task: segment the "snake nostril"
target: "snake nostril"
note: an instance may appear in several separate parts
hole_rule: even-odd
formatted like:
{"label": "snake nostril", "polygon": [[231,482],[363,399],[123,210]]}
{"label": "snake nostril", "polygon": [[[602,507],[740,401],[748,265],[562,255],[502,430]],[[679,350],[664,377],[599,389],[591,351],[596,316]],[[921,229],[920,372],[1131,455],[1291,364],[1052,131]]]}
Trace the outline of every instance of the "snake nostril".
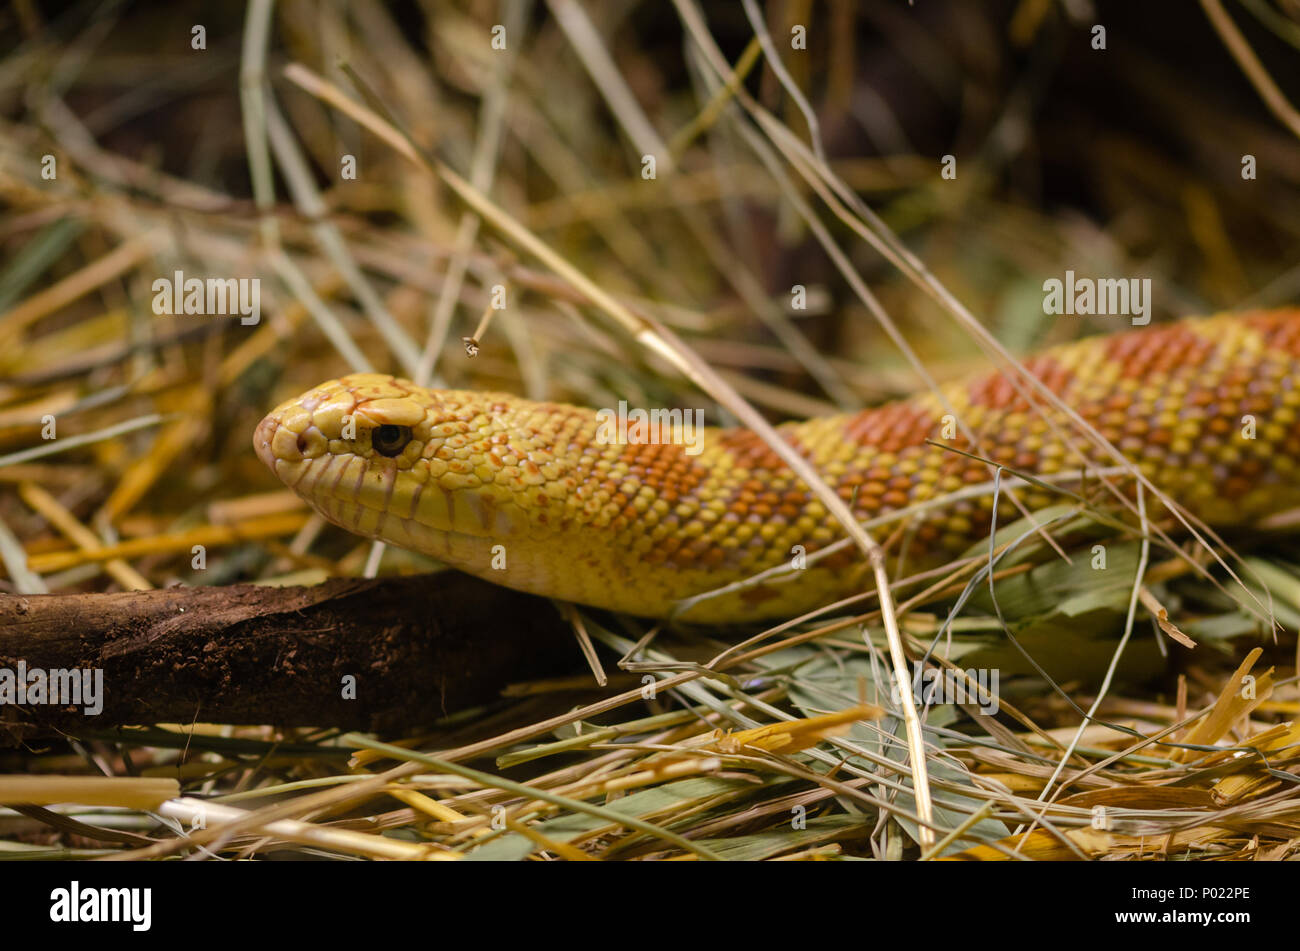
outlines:
{"label": "snake nostril", "polygon": [[299,434],[296,443],[297,449],[300,454],[306,454],[307,448],[307,440],[305,434]]}

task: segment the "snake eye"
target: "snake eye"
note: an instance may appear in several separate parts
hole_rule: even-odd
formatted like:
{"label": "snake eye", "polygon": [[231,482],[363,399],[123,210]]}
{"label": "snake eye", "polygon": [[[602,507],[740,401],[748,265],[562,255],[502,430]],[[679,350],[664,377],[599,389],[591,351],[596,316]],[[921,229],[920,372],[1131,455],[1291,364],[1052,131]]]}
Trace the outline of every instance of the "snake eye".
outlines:
{"label": "snake eye", "polygon": [[385,424],[373,430],[371,436],[371,444],[375,451],[386,457],[394,457],[400,454],[413,437],[412,428],[405,426]]}

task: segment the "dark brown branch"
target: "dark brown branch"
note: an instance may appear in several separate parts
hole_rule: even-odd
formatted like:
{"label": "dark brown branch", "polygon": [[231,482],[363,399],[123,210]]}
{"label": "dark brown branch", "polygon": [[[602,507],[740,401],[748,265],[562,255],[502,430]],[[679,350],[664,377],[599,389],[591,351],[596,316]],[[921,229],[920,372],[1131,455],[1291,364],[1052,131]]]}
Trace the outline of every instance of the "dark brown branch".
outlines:
{"label": "dark brown branch", "polygon": [[[130,724],[195,721],[286,726],[327,726],[380,731],[405,730],[427,724],[447,713],[495,699],[508,683],[574,670],[583,663],[571,634],[551,603],[453,572],[374,580],[334,580],[319,586],[278,588],[244,585],[105,594],[30,596],[0,595],[0,669],[73,668],[103,670],[103,710],[97,715],[51,705],[0,706],[0,745],[54,729],[71,734]],[[356,679],[356,699],[343,699],[344,677]]]}

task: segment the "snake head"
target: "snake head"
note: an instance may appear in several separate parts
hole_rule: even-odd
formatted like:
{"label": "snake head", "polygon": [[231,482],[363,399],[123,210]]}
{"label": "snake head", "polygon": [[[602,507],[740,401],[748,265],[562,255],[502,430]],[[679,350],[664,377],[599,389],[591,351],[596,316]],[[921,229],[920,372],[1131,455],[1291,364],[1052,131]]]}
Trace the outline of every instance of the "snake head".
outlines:
{"label": "snake head", "polygon": [[548,450],[529,441],[512,423],[515,398],[500,394],[449,390],[430,390],[384,374],[355,374],[322,384],[278,406],[261,421],[254,434],[254,450],[277,477],[330,521],[354,533],[420,551],[467,570],[483,571],[495,544],[506,542],[526,527],[525,494],[544,479],[536,459],[547,465]]}
{"label": "snake head", "polygon": [[[442,563],[513,588],[578,602],[662,616],[679,597],[717,584],[707,564],[688,575],[661,571],[647,584],[638,577],[648,564],[660,564],[666,556],[651,550],[697,507],[687,484],[699,465],[678,445],[624,445],[607,438],[600,417],[590,409],[493,393],[426,389],[390,376],[360,374],[325,383],[277,407],[256,427],[255,451],[279,478],[327,520],[353,533],[429,555]],[[699,520],[685,532],[712,545]]]}

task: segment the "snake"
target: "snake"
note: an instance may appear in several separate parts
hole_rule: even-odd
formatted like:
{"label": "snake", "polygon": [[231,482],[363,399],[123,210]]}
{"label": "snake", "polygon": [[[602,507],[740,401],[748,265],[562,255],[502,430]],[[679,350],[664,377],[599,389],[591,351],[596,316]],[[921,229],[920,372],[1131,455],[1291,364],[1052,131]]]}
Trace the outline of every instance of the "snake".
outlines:
{"label": "snake", "polygon": [[[826,506],[762,437],[745,428],[677,425],[672,416],[626,414],[628,426],[610,426],[611,412],[493,392],[426,388],[386,374],[356,373],[323,383],[273,409],[255,428],[254,450],[279,479],[331,523],[511,588],[630,615],[724,624],[793,617],[862,591],[869,565]],[[1242,528],[1300,504],[1300,308],[1279,308],[1184,319],[1078,339],[1026,355],[1020,364],[1042,387],[990,368],[869,409],[781,423],[774,428],[902,564],[941,565],[987,542],[992,527],[1063,501],[1051,481],[1125,462],[1188,514],[1210,527]],[[996,472],[1025,476],[1016,492],[992,492]],[[1079,439],[1081,421],[1106,443]]]}

